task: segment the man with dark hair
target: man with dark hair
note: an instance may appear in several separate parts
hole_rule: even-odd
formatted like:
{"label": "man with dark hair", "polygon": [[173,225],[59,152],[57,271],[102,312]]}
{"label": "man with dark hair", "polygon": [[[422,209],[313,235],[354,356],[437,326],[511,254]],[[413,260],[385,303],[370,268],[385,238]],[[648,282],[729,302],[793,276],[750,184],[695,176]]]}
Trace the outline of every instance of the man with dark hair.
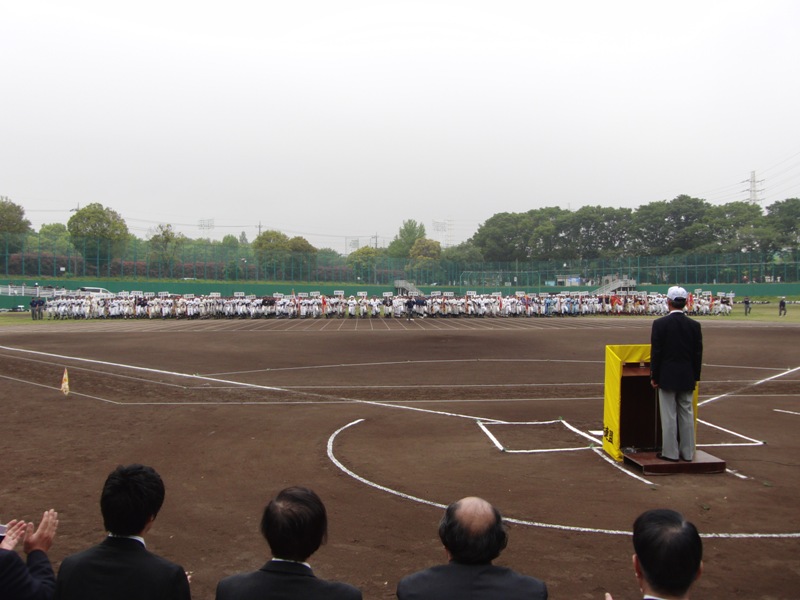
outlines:
{"label": "man with dark hair", "polygon": [[684,287],[674,286],[667,291],[668,314],[653,321],[651,333],[651,386],[658,391],[662,433],[662,450],[657,457],[675,463],[681,459],[692,462],[695,452],[695,431],[693,402],[694,390],[700,378],[703,352],[701,325],[683,313],[688,295]]}
{"label": "man with dark hair", "polygon": [[261,523],[261,531],[270,547],[273,558],[257,571],[230,576],[218,582],[216,593],[216,600],[250,600],[263,599],[276,600],[301,598],[309,600],[325,599],[336,600],[361,600],[362,594],[358,589],[348,584],[320,579],[315,576],[307,560],[327,539],[327,515],[325,507],[318,495],[311,490],[301,487],[290,487],[281,491],[265,508]]}
{"label": "man with dark hair", "polygon": [[143,537],[150,529],[164,501],[165,489],[160,475],[151,467],[134,464],[116,468],[107,478],[102,491],[100,502],[104,525],[109,534],[102,543],[65,559],[59,569],[55,596],[57,600],[149,600],[153,599],[174,600],[187,600],[191,598],[188,578],[183,568],[146,550]]}
{"label": "man with dark hair", "polygon": [[[632,558],[635,574],[641,590],[645,598],[657,598],[665,600],[687,600],[690,588],[702,573],[702,542],[696,527],[676,511],[665,509],[657,509],[644,512],[636,520],[633,527],[633,543],[635,552]],[[606,593],[606,600],[612,600],[611,595]]]}
{"label": "man with dark hair", "polygon": [[460,600],[467,598],[478,600],[501,598],[505,600],[547,600],[548,594],[545,583],[535,578],[519,574],[508,568],[493,565],[492,561],[505,549],[508,540],[507,533],[500,514],[489,502],[477,497],[467,497],[448,506],[439,526],[439,536],[443,544],[449,560],[448,564],[435,566],[405,577],[397,585],[397,596],[399,600]]}

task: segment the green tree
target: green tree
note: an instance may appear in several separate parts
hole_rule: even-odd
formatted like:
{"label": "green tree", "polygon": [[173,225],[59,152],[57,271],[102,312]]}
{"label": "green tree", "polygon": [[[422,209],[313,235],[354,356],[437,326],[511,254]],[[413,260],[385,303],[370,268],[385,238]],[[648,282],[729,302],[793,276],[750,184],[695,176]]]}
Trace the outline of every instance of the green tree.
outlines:
{"label": "green tree", "polygon": [[291,252],[311,254],[316,254],[317,250],[306,238],[300,236],[296,236],[288,240],[288,245]]}
{"label": "green tree", "polygon": [[57,256],[65,256],[75,253],[75,249],[70,240],[70,236],[66,226],[61,223],[53,223],[51,224],[43,224],[40,228],[38,236],[31,236],[31,240],[28,245],[32,248],[38,247],[43,254],[49,254]]}
{"label": "green tree", "polygon": [[584,206],[573,213],[569,218],[569,241],[575,247],[576,258],[589,259],[604,257],[616,257],[625,253],[629,244],[632,216],[632,210],[625,208],[612,208],[597,206]]}
{"label": "green tree", "polygon": [[316,269],[317,261],[317,249],[306,239],[300,236],[296,236],[288,240],[289,249],[291,253],[291,267],[295,275],[299,269],[301,274],[301,278],[306,275],[310,281],[312,271]]}
{"label": "green tree", "polygon": [[797,249],[800,245],[800,198],[790,198],[785,200],[776,202],[767,207],[766,223],[776,233],[777,241],[781,248],[792,249]]}
{"label": "green tree", "polygon": [[346,259],[340,253],[333,249],[329,248],[324,248],[317,250],[317,263],[321,266],[342,266],[346,264]]}
{"label": "green tree", "polygon": [[221,241],[221,245],[226,251],[236,253],[238,252],[240,241],[236,236],[231,234],[228,234],[223,237]]}
{"label": "green tree", "polygon": [[669,254],[674,245],[674,230],[668,220],[668,203],[664,201],[657,201],[639,207],[633,214],[631,237],[631,249],[635,254],[650,255],[662,255]]}
{"label": "green tree", "polygon": [[348,254],[346,260],[346,264],[360,281],[367,282],[375,282],[377,279],[377,266],[380,259],[385,253],[385,251],[371,246],[364,246]]}
{"label": "green tree", "polygon": [[707,230],[711,235],[703,235],[701,241],[712,238],[704,243],[697,243],[694,248],[695,252],[711,253],[716,252],[731,253],[773,249],[775,242],[775,234],[769,231],[759,206],[746,201],[737,201],[718,206],[714,206],[710,208],[702,222],[698,224],[698,229]]}
{"label": "green tree", "polygon": [[713,237],[707,228],[707,216],[712,206],[706,201],[682,194],[671,201],[659,201],[641,206],[634,213],[632,223],[631,251],[639,254],[654,255],[684,254],[694,252],[700,247],[711,242]]}
{"label": "green tree", "polygon": [[410,252],[417,239],[425,238],[426,233],[424,225],[414,220],[405,220],[400,228],[398,233],[387,248],[387,253],[389,257],[396,258],[409,258]]}
{"label": "green tree", "polygon": [[440,259],[442,251],[440,243],[437,241],[426,238],[418,238],[415,242],[410,251],[409,256],[413,261],[426,260],[437,261]]}
{"label": "green tree", "polygon": [[276,275],[283,271],[286,262],[290,256],[290,251],[289,237],[277,230],[265,230],[253,240],[251,246],[259,263],[266,273],[270,273]]}
{"label": "green tree", "polygon": [[174,231],[171,224],[159,224],[149,240],[150,253],[151,259],[159,262],[163,268],[168,269],[171,273],[174,266],[175,261],[180,251],[186,245],[187,239],[182,233]]}
{"label": "green tree", "polygon": [[523,260],[530,257],[530,247],[529,242],[533,228],[529,213],[505,213],[496,213],[480,226],[470,241],[482,254],[487,261],[506,261]]}
{"label": "green tree", "polygon": [[526,256],[515,256],[514,260],[526,258],[533,258],[538,260],[569,259],[578,258],[578,252],[573,239],[570,235],[570,231],[573,215],[570,211],[559,207],[546,207],[541,209],[531,211],[527,213],[531,231],[526,244],[527,252]]}
{"label": "green tree", "polygon": [[442,252],[440,242],[425,238],[421,238],[416,240],[409,254],[411,260],[407,266],[407,270],[413,272],[412,279],[419,281],[433,282],[443,279],[440,261],[441,253]]}
{"label": "green tree", "polygon": [[696,247],[702,245],[704,239],[708,239],[707,216],[712,207],[707,201],[686,195],[682,195],[677,197],[669,203],[668,218],[675,231],[674,246],[670,253],[692,253]]}
{"label": "green tree", "polygon": [[121,256],[124,252],[129,235],[128,229],[124,220],[117,212],[98,203],[92,203],[79,210],[67,221],[67,228],[70,234],[71,241],[77,250],[83,253],[85,259],[90,262],[97,258],[111,258],[115,256]]}
{"label": "green tree", "polygon": [[4,242],[0,251],[18,252],[22,249],[26,234],[32,231],[30,221],[25,218],[25,213],[24,208],[13,202],[7,197],[0,197],[0,241]]}
{"label": "green tree", "polygon": [[441,259],[452,263],[469,264],[475,264],[482,263],[484,260],[482,252],[472,241],[468,240],[458,245],[443,249],[441,255]]}

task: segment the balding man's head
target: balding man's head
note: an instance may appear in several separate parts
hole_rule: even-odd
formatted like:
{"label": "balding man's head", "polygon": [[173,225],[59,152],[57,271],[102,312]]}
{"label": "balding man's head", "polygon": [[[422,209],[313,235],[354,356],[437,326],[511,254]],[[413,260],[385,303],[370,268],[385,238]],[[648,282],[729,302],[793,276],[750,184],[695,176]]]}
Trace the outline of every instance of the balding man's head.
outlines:
{"label": "balding man's head", "polygon": [[467,564],[487,564],[497,557],[507,544],[507,536],[500,513],[487,501],[476,497],[467,497],[448,506],[439,526],[439,537],[455,562]]}

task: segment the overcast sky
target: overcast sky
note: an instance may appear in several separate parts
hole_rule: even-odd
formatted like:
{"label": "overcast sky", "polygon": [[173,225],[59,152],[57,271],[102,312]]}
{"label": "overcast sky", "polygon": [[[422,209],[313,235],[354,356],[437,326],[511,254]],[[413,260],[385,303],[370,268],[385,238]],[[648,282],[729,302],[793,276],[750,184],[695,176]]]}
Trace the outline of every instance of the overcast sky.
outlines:
{"label": "overcast sky", "polygon": [[[139,0],[135,2],[0,0],[0,194],[23,206],[34,227],[69,220],[70,210],[96,201],[119,212],[137,237],[167,222],[190,237],[245,233],[252,242],[260,227],[306,237],[313,245],[345,252],[350,239],[387,245],[407,218],[424,223],[429,237],[454,244],[465,240],[492,214],[555,206],[576,210],[585,205],[632,207],[686,193],[718,204],[748,198],[746,178],[755,170],[763,206],[800,194],[800,34],[800,3],[795,0],[613,1],[403,1]],[[214,229],[201,231],[199,221],[213,221]]]}

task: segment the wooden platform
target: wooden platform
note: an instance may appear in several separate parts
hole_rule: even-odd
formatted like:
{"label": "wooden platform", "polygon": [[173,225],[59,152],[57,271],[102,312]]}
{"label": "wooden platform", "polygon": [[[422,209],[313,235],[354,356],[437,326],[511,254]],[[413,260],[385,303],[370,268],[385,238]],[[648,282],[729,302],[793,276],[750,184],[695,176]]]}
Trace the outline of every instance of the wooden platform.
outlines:
{"label": "wooden platform", "polygon": [[705,474],[724,473],[726,468],[726,462],[711,455],[701,450],[696,450],[694,460],[690,462],[683,461],[673,462],[657,458],[656,452],[632,452],[624,454],[624,463],[637,469],[646,475],[665,475],[678,473]]}

